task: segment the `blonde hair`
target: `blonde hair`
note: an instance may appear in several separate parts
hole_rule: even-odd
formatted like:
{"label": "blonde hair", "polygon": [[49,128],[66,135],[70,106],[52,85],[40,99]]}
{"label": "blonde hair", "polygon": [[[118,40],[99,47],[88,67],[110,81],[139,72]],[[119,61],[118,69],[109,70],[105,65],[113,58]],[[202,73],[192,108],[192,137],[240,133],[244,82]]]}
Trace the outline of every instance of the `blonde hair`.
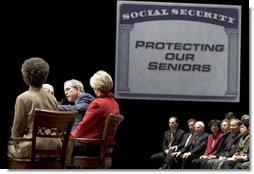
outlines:
{"label": "blonde hair", "polygon": [[110,75],[106,72],[102,70],[100,70],[96,72],[90,79],[90,86],[94,89],[99,91],[105,93],[109,92],[113,87],[113,81]]}

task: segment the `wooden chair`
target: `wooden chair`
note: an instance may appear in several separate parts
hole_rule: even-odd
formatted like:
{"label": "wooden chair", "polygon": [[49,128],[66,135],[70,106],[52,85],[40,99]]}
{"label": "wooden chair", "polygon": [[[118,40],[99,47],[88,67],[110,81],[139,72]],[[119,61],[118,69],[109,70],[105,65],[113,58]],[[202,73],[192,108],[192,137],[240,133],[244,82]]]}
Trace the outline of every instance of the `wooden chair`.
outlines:
{"label": "wooden chair", "polygon": [[[111,114],[106,117],[104,129],[103,130],[102,139],[98,139],[76,138],[70,138],[71,146],[70,150],[67,152],[66,161],[66,167],[85,168],[100,168],[98,169],[111,168],[112,166],[112,155],[115,142],[114,140],[116,131],[118,126],[124,119],[125,118],[121,115],[113,115]],[[100,146],[100,150],[99,155],[94,157],[88,156],[83,156],[73,155],[72,153],[76,142],[90,143],[97,144]]]}
{"label": "wooden chair", "polygon": [[[8,158],[8,167],[9,169],[36,168],[43,169],[43,168],[47,169],[56,168],[64,168],[65,163],[66,151],[70,133],[71,124],[74,119],[78,114],[78,111],[52,111],[40,109],[35,108],[35,111],[32,138],[11,138],[11,141],[19,142],[24,141],[29,141],[32,143],[31,154],[29,159],[24,159]],[[45,149],[36,147],[36,137],[47,138],[59,138],[62,140],[62,144],[61,148],[57,149]]]}

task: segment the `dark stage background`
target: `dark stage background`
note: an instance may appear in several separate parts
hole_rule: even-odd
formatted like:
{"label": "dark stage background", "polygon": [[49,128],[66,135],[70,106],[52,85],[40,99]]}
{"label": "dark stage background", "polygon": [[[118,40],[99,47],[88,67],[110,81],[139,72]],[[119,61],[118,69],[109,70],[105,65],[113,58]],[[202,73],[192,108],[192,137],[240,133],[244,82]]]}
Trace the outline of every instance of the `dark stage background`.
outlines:
{"label": "dark stage background", "polygon": [[[52,84],[55,88],[55,95],[58,100],[64,99],[63,84],[66,80],[74,78],[82,81],[87,92],[95,95],[89,85],[89,79],[95,71],[102,69],[110,73],[114,79],[115,69],[115,51],[116,19],[116,1],[92,1],[88,4],[71,2],[53,4],[49,3],[16,3],[3,6],[7,11],[1,16],[2,22],[1,26],[2,46],[1,69],[2,79],[1,86],[3,110],[0,115],[1,142],[0,151],[1,168],[7,168],[6,157],[6,147],[10,129],[15,100],[18,95],[28,88],[22,80],[20,69],[24,60],[32,56],[38,56],[43,58],[50,64],[50,73],[47,82]],[[205,122],[206,126],[211,118],[216,118],[223,119],[226,112],[231,111],[239,118],[244,114],[249,114],[249,25],[249,8],[248,1],[237,0],[233,1],[223,0],[208,0],[204,2],[200,0],[195,0],[186,1],[173,1],[178,2],[221,4],[231,4],[242,5],[241,62],[241,70],[240,103],[206,102],[168,101],[116,99],[119,103],[121,112],[125,117],[124,121],[120,126],[117,133],[117,142],[113,159],[113,168],[122,169],[149,169],[154,167],[151,162],[150,157],[152,154],[160,151],[164,131],[168,128],[168,117],[172,115],[178,116],[180,120],[180,127],[187,130],[186,122],[190,117],[194,117]]]}

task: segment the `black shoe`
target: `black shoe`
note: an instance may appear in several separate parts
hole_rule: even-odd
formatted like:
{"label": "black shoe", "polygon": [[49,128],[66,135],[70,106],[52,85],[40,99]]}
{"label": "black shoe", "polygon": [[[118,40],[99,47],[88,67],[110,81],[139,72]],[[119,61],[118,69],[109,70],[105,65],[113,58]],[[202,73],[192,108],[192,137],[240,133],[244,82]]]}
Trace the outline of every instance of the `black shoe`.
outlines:
{"label": "black shoe", "polygon": [[163,166],[158,169],[167,169],[168,165],[166,164],[163,165]]}

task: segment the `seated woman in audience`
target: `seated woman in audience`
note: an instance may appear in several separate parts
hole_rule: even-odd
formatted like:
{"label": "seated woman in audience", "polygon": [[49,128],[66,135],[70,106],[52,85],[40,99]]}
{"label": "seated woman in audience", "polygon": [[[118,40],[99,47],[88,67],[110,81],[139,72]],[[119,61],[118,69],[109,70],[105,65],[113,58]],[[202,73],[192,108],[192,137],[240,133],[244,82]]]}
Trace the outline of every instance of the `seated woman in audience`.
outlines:
{"label": "seated woman in audience", "polygon": [[[111,77],[106,71],[100,70],[95,73],[90,79],[90,85],[93,89],[95,93],[96,97],[89,105],[87,110],[83,119],[78,125],[76,129],[71,132],[71,137],[84,138],[88,138],[101,139],[102,137],[103,128],[105,123],[104,122],[106,118],[109,114],[120,114],[118,103],[114,100],[114,95],[110,92],[113,86],[113,81]],[[97,155],[99,151],[99,147],[93,144],[79,143],[74,149],[73,154],[77,154],[84,155],[93,156]]]}
{"label": "seated woman in audience", "polygon": [[222,136],[219,142],[217,147],[216,152],[215,152],[211,154],[209,154],[207,158],[203,158],[200,162],[201,162],[200,167],[201,169],[205,169],[209,166],[207,166],[207,161],[213,159],[218,158],[222,152],[223,148],[225,145],[225,141],[226,141],[228,136],[230,133],[230,121],[227,119],[223,119],[220,126],[221,131],[223,135]]}
{"label": "seated woman in audience", "polygon": [[201,165],[202,160],[204,160],[208,158],[208,156],[215,153],[219,143],[218,143],[222,137],[223,135],[223,133],[221,133],[221,127],[220,129],[221,123],[221,121],[216,119],[214,119],[210,121],[209,126],[211,130],[212,133],[208,136],[208,139],[206,148],[205,153],[198,158],[193,160],[192,161],[192,167],[196,169],[200,168],[200,163]]}

